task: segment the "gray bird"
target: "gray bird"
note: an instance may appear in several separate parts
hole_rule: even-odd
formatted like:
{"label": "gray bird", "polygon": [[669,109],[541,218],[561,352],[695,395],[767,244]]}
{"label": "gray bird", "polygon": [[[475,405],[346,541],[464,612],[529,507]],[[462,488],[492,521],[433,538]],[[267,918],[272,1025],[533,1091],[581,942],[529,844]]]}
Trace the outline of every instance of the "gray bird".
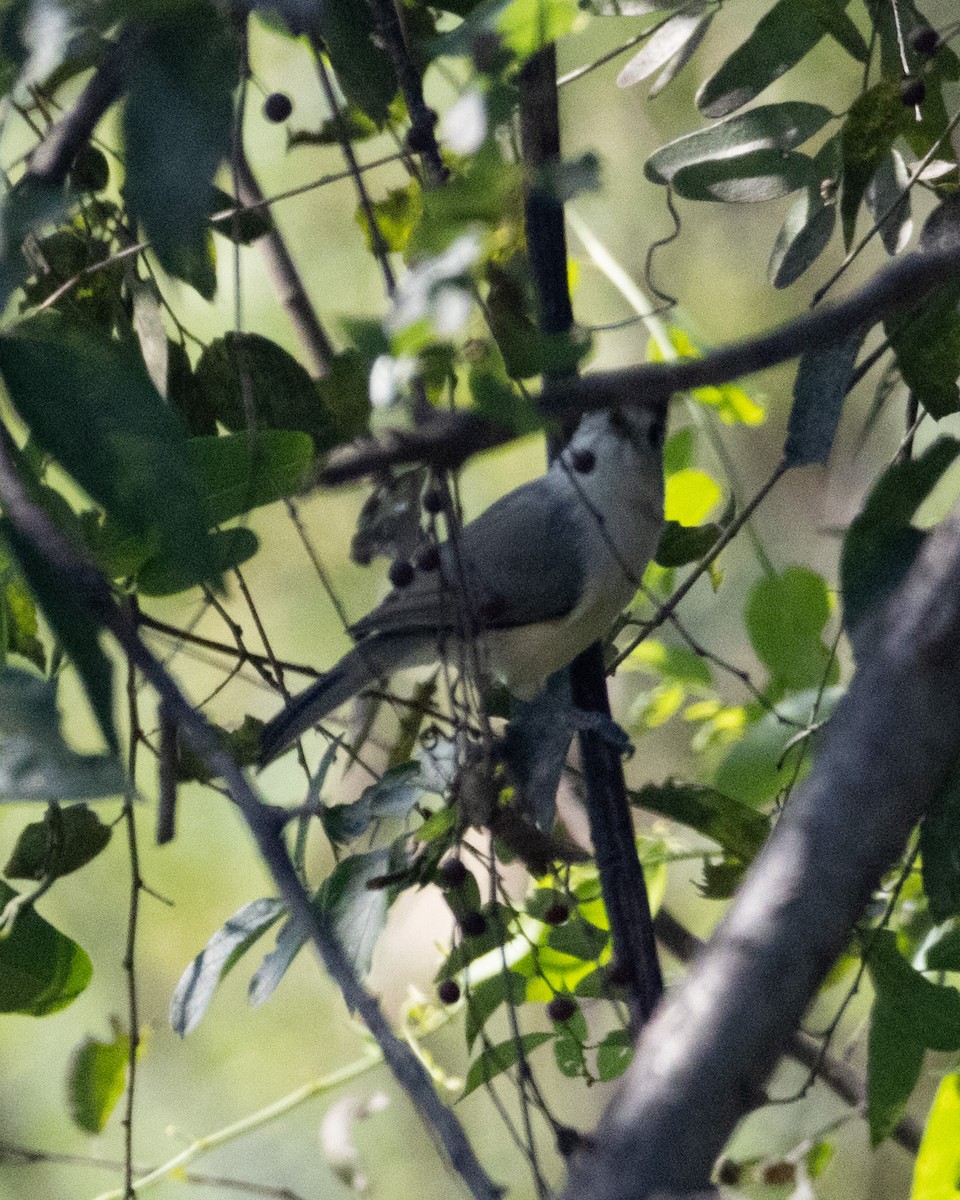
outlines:
{"label": "gray bird", "polygon": [[[394,588],[379,606],[351,628],[358,644],[266,725],[262,733],[261,764],[266,764],[291,745],[299,736],[367,686],[403,668],[436,662],[450,652],[459,663],[458,644],[464,629],[479,626],[479,661],[519,699],[533,699],[549,677],[607,632],[638,589],[644,570],[657,547],[663,524],[662,450],[666,420],[665,402],[595,412],[584,417],[571,440],[544,475],[511,491],[461,530],[456,550],[449,541],[442,544],[430,570],[418,568],[408,586]],[[467,600],[461,591],[464,579],[470,591]]]}

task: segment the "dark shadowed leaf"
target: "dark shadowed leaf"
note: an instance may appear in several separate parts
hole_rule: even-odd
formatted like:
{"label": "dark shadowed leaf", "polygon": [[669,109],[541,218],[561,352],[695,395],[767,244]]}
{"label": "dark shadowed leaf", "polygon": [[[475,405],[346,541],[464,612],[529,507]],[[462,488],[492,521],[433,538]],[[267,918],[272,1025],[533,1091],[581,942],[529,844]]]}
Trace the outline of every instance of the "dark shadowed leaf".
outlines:
{"label": "dark shadowed leaf", "polygon": [[[86,988],[92,975],[92,965],[86,951],[42,918],[32,907],[20,910],[12,927],[0,941],[0,1013],[18,1013],[34,1016],[46,1016],[67,1006]],[[0,880],[0,910],[18,895],[16,891]]]}
{"label": "dark shadowed leaf", "polygon": [[802,144],[819,131],[832,117],[830,110],[818,104],[797,101],[762,106],[681,137],[659,148],[644,164],[644,173],[652,182],[667,183],[683,168],[714,160],[741,157],[759,151],[789,151]]}
{"label": "dark shadowed leaf", "polygon": [[597,1049],[597,1075],[603,1083],[621,1076],[629,1065],[633,1056],[633,1040],[628,1030],[616,1029],[604,1036]]}
{"label": "dark shadowed leaf", "polygon": [[74,1051],[69,1065],[67,1079],[67,1101],[72,1120],[84,1133],[97,1134],[103,1131],[111,1114],[124,1091],[130,1052],[130,1037],[118,1029],[112,1041],[107,1042],[91,1037],[85,1038]]}
{"label": "dark shadowed leaf", "polygon": [[659,565],[666,568],[678,567],[697,561],[707,553],[722,533],[721,527],[715,523],[693,526],[684,526],[675,521],[666,521],[654,558]]}
{"label": "dark shadowed leaf", "polygon": [[711,787],[692,783],[680,783],[670,780],[660,785],[650,784],[629,793],[630,803],[689,827],[716,842],[721,848],[744,862],[750,861],[757,852],[769,833],[770,821],[765,815]]}
{"label": "dark shadowed leaf", "polygon": [[868,1091],[867,1114],[871,1143],[875,1146],[888,1137],[903,1116],[910,1096],[919,1079],[925,1048],[903,1024],[898,1011],[890,1001],[877,998],[872,1008],[868,1041]]}
{"label": "dark shadowed leaf", "polygon": [[920,458],[893,464],[881,477],[868,497],[861,512],[851,524],[844,542],[840,565],[840,578],[844,609],[844,623],[848,632],[854,629],[869,610],[883,602],[906,575],[926,535],[910,524],[915,512],[960,452],[960,442],[943,436],[929,447]]}
{"label": "dark shadowed leaf", "polygon": [[[5,518],[0,521],[0,534],[11,551],[46,620],[75,666],[109,749],[115,754],[119,747],[113,716],[113,666],[99,643],[100,629],[82,600],[73,581],[51,566]],[[8,783],[23,786],[39,763],[31,761],[37,750],[35,738],[31,734],[27,742],[5,743],[10,759],[7,769]],[[48,800],[65,798],[59,787],[63,781],[55,776],[47,790],[34,798]],[[103,791],[70,791],[65,794],[75,798],[88,798]],[[106,766],[106,760],[101,765],[107,772],[94,787],[99,788],[116,768]],[[94,780],[100,768],[91,762]]]}
{"label": "dark shadowed leaf", "polygon": [[539,1046],[555,1037],[554,1032],[535,1032],[523,1035],[518,1040],[512,1039],[487,1048],[472,1064],[468,1072],[461,1099],[516,1064],[521,1051],[525,1056]]}
{"label": "dark shadowed leaf", "polygon": [[783,460],[790,467],[827,463],[849,386],[853,376],[856,359],[867,331],[861,328],[834,345],[814,347],[801,357],[796,377]]}
{"label": "dark shadowed leaf", "polygon": [[[54,802],[70,799],[93,799],[117,795],[125,789],[125,776],[119,761],[111,755],[81,755],[67,745],[61,734],[55,683],[8,667],[0,676],[0,801],[30,801]],[[76,825],[78,832],[86,819],[73,809],[67,809],[60,815]],[[67,817],[72,811],[79,815]]]}
{"label": "dark shadowed leaf", "polygon": [[269,207],[253,208],[245,211],[233,212],[239,204],[230,194],[213,185],[210,198],[211,223],[213,230],[239,245],[250,245],[273,229],[273,221]]}
{"label": "dark shadowed leaf", "polygon": [[960,914],[960,778],[955,774],[948,782],[929,808],[920,824],[920,845],[923,885],[933,920],[939,924]]}
{"label": "dark shadowed leaf", "polygon": [[112,829],[83,803],[63,808],[50,806],[43,821],[31,823],[22,830],[3,872],[8,878],[38,881],[64,876],[84,866],[99,854],[110,841]]}
{"label": "dark shadowed leaf", "polygon": [[197,0],[187,11],[168,14],[145,25],[130,72],[123,122],[127,196],[165,270],[195,286],[207,299],[213,296],[217,282],[208,247],[211,185],[216,169],[229,148],[233,90],[238,81],[238,58],[225,21],[213,5]]}
{"label": "dark shadowed leaf", "polygon": [[960,972],[960,924],[955,920],[951,920],[947,925],[934,933],[926,944],[925,955],[926,970]]}
{"label": "dark shadowed leaf", "polygon": [[346,99],[379,125],[387,119],[390,103],[397,91],[397,80],[390,57],[375,41],[373,20],[370,8],[363,0],[337,0],[337,3],[318,5],[315,10],[320,31]]}
{"label": "dark shadowed leaf", "polygon": [[856,25],[844,10],[846,0],[807,0],[806,9],[834,39],[841,46],[854,58],[860,62],[867,62],[870,54],[869,48]]}
{"label": "dark shadowed leaf", "polygon": [[836,222],[836,196],[841,166],[839,136],[835,136],[826,143],[812,160],[806,193],[792,205],[774,246],[767,274],[774,287],[781,288],[789,286],[805,272],[819,256],[830,241]]}
{"label": "dark shadowed leaf", "polygon": [[681,168],[674,175],[671,181],[674,191],[685,199],[731,203],[754,203],[782,197],[804,186],[808,177],[810,160],[802,154],[775,150],[759,150],[725,159],[714,159]]}
{"label": "dark shadowed leaf", "polygon": [[283,902],[273,898],[263,898],[251,902],[241,908],[213,935],[204,948],[189,965],[180,978],[170,1002],[169,1018],[172,1029],[183,1037],[197,1025],[207,1010],[217,986],[243,954],[281,917],[285,910]]}
{"label": "dark shadowed leaf", "polygon": [[912,233],[910,194],[908,188],[909,173],[902,155],[894,149],[884,157],[867,187],[864,197],[868,209],[874,221],[879,227],[881,239],[888,253],[894,255],[904,249]]}
{"label": "dark shadowed leaf", "polygon": [[904,382],[921,405],[937,420],[960,410],[960,393],[957,382],[960,371],[960,313],[957,308],[960,297],[960,285],[953,283],[940,288],[915,307],[891,316],[884,324],[896,357],[897,364]]}
{"label": "dark shadowed leaf", "polygon": [[42,314],[0,340],[0,368],[13,402],[42,448],[49,451],[126,532],[152,541],[156,550],[177,555],[199,579],[211,576],[206,531],[196,483],[186,454],[186,440],[181,422],[157,393],[136,350],[96,334],[89,326],[75,324],[52,314]]}
{"label": "dark shadowed leaf", "polygon": [[[200,575],[175,555],[159,555],[149,559],[136,573],[138,591],[145,595],[158,596],[172,595],[188,590],[204,581],[206,574]],[[210,562],[209,573],[218,577],[253,557],[259,547],[259,538],[246,526],[211,532],[206,539]]]}
{"label": "dark shadowed leaf", "polygon": [[471,1048],[488,1019],[505,1000],[515,1007],[522,1004],[526,996],[527,978],[512,971],[499,971],[491,977],[470,988],[467,999],[466,1030],[467,1049]]}
{"label": "dark shadowed leaf", "polygon": [[268,430],[258,433],[252,441],[246,431],[226,436],[191,438],[187,444],[188,455],[202,496],[208,524],[212,526],[246,514],[256,508],[294,494],[300,489],[314,460],[313,443],[309,435],[297,432]]}
{"label": "dark shadowed leaf", "polygon": [[696,99],[698,108],[709,117],[724,117],[751,100],[803,58],[824,35],[824,26],[818,21],[807,0],[777,0],[776,4],[763,16],[747,39],[699,89]]}
{"label": "dark shadowed leaf", "polygon": [[910,114],[901,101],[899,87],[892,80],[882,80],[858,97],[849,110],[841,132],[843,171],[840,210],[844,240],[848,249],[852,243],[858,211],[871,180],[888,155],[897,136],[902,133]]}

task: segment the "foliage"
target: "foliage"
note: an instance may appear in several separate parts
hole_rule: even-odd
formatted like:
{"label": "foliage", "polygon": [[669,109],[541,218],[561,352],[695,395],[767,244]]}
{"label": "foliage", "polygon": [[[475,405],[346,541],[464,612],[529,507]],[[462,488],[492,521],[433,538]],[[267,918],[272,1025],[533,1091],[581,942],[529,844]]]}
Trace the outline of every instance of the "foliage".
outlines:
{"label": "foliage", "polygon": [[[957,26],[908,1],[777,0],[747,29],[732,2],[652,0],[406,0],[394,43],[379,4],[187,0],[63,5],[15,1],[0,18],[0,70],[7,117],[27,155],[5,146],[0,283],[8,318],[0,339],[3,390],[0,539],[0,799],[11,815],[3,875],[33,888],[0,887],[0,1011],[42,1017],[62,1010],[84,991],[100,961],[42,915],[45,894],[121,852],[112,832],[117,803],[136,851],[135,793],[155,789],[144,762],[156,754],[162,805],[175,806],[179,783],[220,786],[188,733],[145,708],[133,672],[122,704],[117,657],[79,579],[55,568],[10,501],[19,494],[108,582],[132,627],[217,655],[232,666],[223,688],[251,670],[281,698],[291,691],[243,569],[279,574],[262,509],[283,504],[324,587],[334,523],[305,527],[298,502],[331,462],[372,431],[402,449],[449,410],[485,418],[507,440],[549,425],[536,401],[542,383],[571,377],[607,346],[599,318],[559,330],[544,320],[543,278],[527,219],[533,202],[565,203],[602,188],[604,165],[594,147],[568,161],[531,162],[516,120],[531,68],[553,41],[575,49],[587,27],[608,41],[621,90],[654,78],[648,95],[681,103],[701,43],[714,55],[676,138],[644,148],[643,179],[673,213],[680,250],[716,205],[775,207],[780,233],[750,237],[775,291],[821,278],[820,302],[866,246],[890,258],[958,243]],[[820,732],[870,648],[876,618],[955,496],[958,444],[945,423],[960,410],[960,284],[948,277],[921,297],[904,297],[840,339],[814,338],[799,360],[782,448],[750,380],[697,387],[676,401],[665,451],[665,531],[629,612],[607,648],[626,676],[631,702],[603,737],[647,748],[629,802],[655,823],[635,840],[654,912],[693,860],[697,886],[686,897],[707,924],[740,883],[816,754]],[[399,722],[370,718],[301,748],[299,791],[282,812],[295,880],[309,895],[309,913],[365,979],[398,900],[430,888],[441,893],[453,928],[434,976],[439,1001],[464,1028],[463,1097],[511,1084],[523,1109],[541,1108],[559,1141],[569,1094],[621,1077],[633,1056],[624,987],[597,863],[570,839],[556,795],[575,725],[566,693],[511,708],[459,650],[466,685],[451,685],[451,671],[395,694]],[[870,977],[866,1121],[874,1145],[894,1134],[922,1078],[926,1051],[960,1051],[957,769],[917,831],[915,854],[893,867],[864,912],[849,954]],[[288,130],[291,162],[336,145],[346,151],[357,201],[349,254],[374,261],[388,292],[377,318],[352,312],[346,279],[329,287],[341,337],[332,349],[267,202],[257,200],[242,142],[252,143],[258,39],[308,57],[326,107],[316,126]],[[272,928],[276,939],[249,975],[251,1005],[274,998],[310,935],[302,914],[251,881],[247,898],[167,986],[171,1026],[182,1038],[219,1018],[213,997]],[[443,465],[463,458],[452,448],[429,469],[398,455],[361,514],[353,557],[390,556],[393,584],[438,566],[442,534],[456,538],[458,493]],[[840,544],[836,572],[791,536],[772,546],[751,526],[743,480],[820,468],[875,431],[882,442],[863,497],[827,515]],[[66,1065],[69,1116],[81,1131],[100,1134],[137,1070],[136,968],[130,964],[127,1016],[107,1042],[87,1035]],[[956,1193],[957,1075],[943,1077],[916,1166],[914,1200]],[[279,291],[306,343],[295,350],[245,323],[240,264],[263,248],[285,278]],[[827,1122],[801,1154],[725,1165],[809,1197],[833,1147]],[[678,304],[650,317],[647,361],[666,365],[710,358]],[[244,765],[257,762],[257,722],[231,685],[227,746]],[[50,151],[97,87],[106,89],[100,109],[58,168]],[[69,671],[78,677],[99,741],[82,749],[84,714],[57,701]],[[356,168],[357,150],[402,145],[391,180]],[[847,399],[879,361],[885,364],[865,430]],[[611,258],[592,260],[635,308],[640,289]],[[224,617],[226,640],[194,632],[197,609]],[[829,52],[840,82],[824,96],[817,66]],[[448,1080],[407,1026],[404,1031],[438,1083]],[[670,599],[696,583],[691,621]],[[423,70],[439,119],[409,82]],[[348,792],[349,762],[376,776]],[[756,570],[729,545],[754,539]],[[537,1144],[520,1142],[540,1185]],[[647,290],[662,270],[651,249]]]}

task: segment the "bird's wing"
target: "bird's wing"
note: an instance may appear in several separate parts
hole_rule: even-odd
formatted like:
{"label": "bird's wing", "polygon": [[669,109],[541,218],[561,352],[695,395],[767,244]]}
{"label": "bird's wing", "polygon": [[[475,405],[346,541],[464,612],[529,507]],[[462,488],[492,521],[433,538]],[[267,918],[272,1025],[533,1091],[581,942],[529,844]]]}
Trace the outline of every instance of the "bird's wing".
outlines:
{"label": "bird's wing", "polygon": [[418,571],[410,586],[390,592],[385,601],[352,628],[357,636],[400,631],[458,629],[463,621],[461,606],[452,592],[465,573],[471,592],[470,610],[486,629],[517,627],[566,616],[578,603],[583,589],[583,524],[577,522],[570,495],[564,495],[547,475],[511,491],[464,528],[459,539],[459,557],[449,542],[441,546],[441,568],[431,572]]}

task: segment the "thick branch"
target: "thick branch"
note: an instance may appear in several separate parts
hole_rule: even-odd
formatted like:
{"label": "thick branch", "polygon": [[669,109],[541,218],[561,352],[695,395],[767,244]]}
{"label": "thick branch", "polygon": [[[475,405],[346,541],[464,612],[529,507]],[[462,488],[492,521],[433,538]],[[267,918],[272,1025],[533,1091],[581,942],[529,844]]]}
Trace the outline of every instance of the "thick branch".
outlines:
{"label": "thick branch", "polygon": [[[842,1100],[862,1114],[866,1113],[867,1091],[865,1079],[845,1061],[827,1053],[816,1039],[802,1032],[797,1032],[790,1041],[785,1054],[810,1071],[817,1081],[823,1084]],[[661,908],[658,912],[654,924],[656,936],[670,954],[688,965],[704,948],[705,943],[674,918],[667,910]],[[892,1140],[913,1156],[918,1153],[922,1136],[922,1129],[912,1117],[904,1117],[897,1124],[890,1135]]]}
{"label": "thick branch", "polygon": [[0,501],[5,515],[51,566],[68,579],[96,619],[113,634],[130,661],[159,695],[167,713],[215,776],[223,778],[230,795],[240,809],[256,841],[261,854],[293,918],[302,924],[349,1008],[360,1016],[377,1042],[390,1069],[446,1151],[453,1166],[477,1200],[499,1200],[501,1190],[493,1184],[480,1165],[457,1118],[441,1100],[425,1068],[405,1043],[396,1037],[374,997],[362,986],[338,942],[314,908],[298,879],[282,838],[286,814],[260,801],[241,769],[222,747],[215,728],[188,701],[164,667],[143,643],[132,620],[116,603],[105,579],[89,561],[82,559],[47,516],[29,497],[0,439]]}
{"label": "thick branch", "polygon": [[905,847],[911,831],[954,770],[960,738],[960,513],[955,513],[930,535],[908,576],[864,640],[870,648],[829,725],[810,777],[798,788],[725,917],[688,976],[645,1029],[620,1092],[605,1113],[590,1149],[577,1157],[566,1196],[598,1200],[640,1200],[658,1193],[682,1193],[706,1186],[713,1163],[739,1120],[762,1102],[764,1086],[805,1011],[885,871]]}
{"label": "thick branch", "polygon": [[[878,270],[866,285],[835,305],[818,309],[766,333],[708,352],[701,358],[647,363],[554,383],[540,400],[546,414],[576,413],[662,397],[693,388],[722,384],[787,361],[811,349],[835,344],[862,326],[869,326],[902,308],[916,303],[960,268],[960,244],[931,247],[896,259]],[[480,419],[471,412],[445,414],[442,426],[432,422],[402,439],[371,440],[338,451],[335,468],[321,475],[322,482],[344,482],[401,462],[462,463],[473,451],[503,444],[514,436],[511,430],[486,423],[486,431],[480,434]]]}

